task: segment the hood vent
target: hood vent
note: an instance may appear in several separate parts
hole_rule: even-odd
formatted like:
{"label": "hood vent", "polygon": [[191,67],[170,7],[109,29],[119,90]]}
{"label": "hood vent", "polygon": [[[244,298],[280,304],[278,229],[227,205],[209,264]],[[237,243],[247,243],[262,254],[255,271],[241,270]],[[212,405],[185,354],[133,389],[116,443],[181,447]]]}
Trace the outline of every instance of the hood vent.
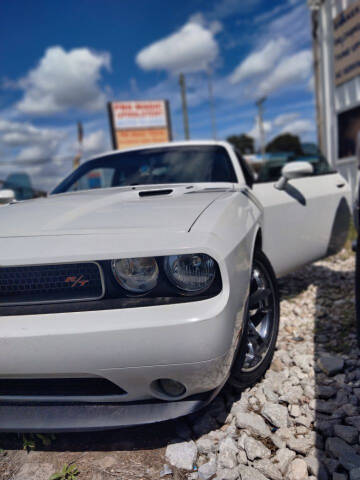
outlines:
{"label": "hood vent", "polygon": [[169,195],[174,191],[171,189],[163,189],[159,190],[154,190],[140,191],[139,194],[140,197],[163,196],[161,195]]}

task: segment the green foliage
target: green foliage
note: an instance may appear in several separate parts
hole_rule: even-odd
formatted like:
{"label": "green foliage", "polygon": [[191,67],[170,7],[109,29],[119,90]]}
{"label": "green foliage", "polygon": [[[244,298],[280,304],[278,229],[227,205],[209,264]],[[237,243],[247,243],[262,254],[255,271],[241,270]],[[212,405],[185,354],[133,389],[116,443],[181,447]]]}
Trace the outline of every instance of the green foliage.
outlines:
{"label": "green foliage", "polygon": [[36,437],[42,441],[43,446],[50,446],[51,444],[55,439],[56,438],[54,434],[47,435],[41,434],[36,434]]}
{"label": "green foliage", "polygon": [[79,474],[80,473],[76,465],[71,463],[67,465],[64,465],[61,471],[57,473],[55,473],[48,479],[51,480],[76,480],[76,478]]}
{"label": "green foliage", "polygon": [[27,453],[30,453],[30,451],[35,450],[36,444],[33,435],[28,436],[24,435],[23,436],[22,438],[23,442],[23,449],[27,451]]}
{"label": "green foliage", "polygon": [[298,136],[288,133],[284,133],[274,138],[266,147],[266,152],[271,153],[277,153],[282,152],[289,153],[293,153],[296,155],[303,155],[303,152],[300,140]]}
{"label": "green foliage", "polygon": [[49,435],[39,434],[30,434],[28,435],[23,435],[22,437],[23,445],[23,449],[27,451],[28,453],[31,451],[36,449],[37,444],[37,440],[40,440],[43,446],[50,446],[52,442],[56,438],[54,434]]}
{"label": "green foliage", "polygon": [[240,134],[242,135],[236,135],[230,136],[226,139],[230,143],[236,148],[243,154],[253,154],[254,152],[254,139],[251,137],[245,134]]}

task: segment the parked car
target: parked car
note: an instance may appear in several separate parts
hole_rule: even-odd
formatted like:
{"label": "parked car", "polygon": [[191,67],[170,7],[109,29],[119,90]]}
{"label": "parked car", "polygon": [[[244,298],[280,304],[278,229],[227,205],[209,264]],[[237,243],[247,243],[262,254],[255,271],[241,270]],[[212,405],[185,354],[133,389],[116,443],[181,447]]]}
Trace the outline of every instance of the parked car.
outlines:
{"label": "parked car", "polygon": [[13,190],[9,189],[0,189],[0,205],[4,205],[13,202],[15,199],[15,194]]}
{"label": "parked car", "polygon": [[100,429],[155,422],[189,414],[208,404],[228,380],[236,387],[243,388],[259,380],[268,368],[274,352],[279,325],[279,299],[276,277],[340,250],[346,238],[349,218],[350,189],[343,177],[327,168],[319,173],[314,165],[304,161],[286,163],[277,182],[262,177],[262,183],[255,183],[251,171],[241,156],[227,142],[180,142],[107,153],[84,163],[58,186],[49,197],[11,204],[0,209],[0,313],[2,320],[0,339],[0,431],[46,431]]}

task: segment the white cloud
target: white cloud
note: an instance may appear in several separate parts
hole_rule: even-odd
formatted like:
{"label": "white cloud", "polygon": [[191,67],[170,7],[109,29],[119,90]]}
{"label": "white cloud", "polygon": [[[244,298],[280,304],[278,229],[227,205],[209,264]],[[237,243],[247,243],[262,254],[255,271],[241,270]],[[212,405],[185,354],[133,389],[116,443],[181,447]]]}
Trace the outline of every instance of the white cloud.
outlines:
{"label": "white cloud", "polygon": [[138,98],[139,96],[140,91],[136,78],[132,77],[129,80],[129,82],[131,94],[133,97],[134,98]]}
{"label": "white cloud", "polygon": [[283,54],[288,47],[288,43],[284,38],[280,37],[270,41],[261,49],[252,53],[242,62],[238,65],[230,77],[230,83],[237,83],[246,79],[266,73],[271,69]]}
{"label": "white cloud", "polygon": [[255,24],[268,22],[274,18],[279,16],[279,14],[283,12],[289,8],[289,4],[283,4],[275,6],[272,10],[270,10],[261,13],[254,18],[254,22]]}
{"label": "white cloud", "polygon": [[98,53],[85,48],[73,49],[67,52],[61,46],[55,46],[47,49],[36,67],[17,83],[24,91],[24,95],[16,107],[23,113],[38,115],[48,115],[74,108],[89,110],[97,110],[103,108],[106,100],[105,95],[99,85],[102,69],[110,70],[110,55],[106,53]]}
{"label": "white cloud", "polygon": [[201,12],[198,12],[192,15],[191,15],[187,23],[195,23],[200,25],[206,29],[210,30],[213,34],[216,34],[223,30],[223,24],[218,20],[216,20],[208,21],[205,15]]}
{"label": "white cloud", "polygon": [[0,147],[6,151],[17,151],[13,157],[15,161],[32,163],[48,161],[57,150],[61,142],[65,136],[65,132],[60,129],[40,128],[33,125],[27,122],[18,122],[2,119],[0,122]]}
{"label": "white cloud", "polygon": [[[51,189],[71,172],[74,157],[78,151],[78,145],[76,141],[76,129],[74,125],[60,128],[41,128],[28,122],[17,122],[0,118],[0,149],[1,153],[0,172],[0,179],[5,179],[9,174],[14,173],[24,172],[31,176],[32,182],[36,188],[42,189],[47,191]],[[107,132],[105,120],[84,123],[83,155],[82,162],[88,158],[104,151],[110,150],[110,138]]]}
{"label": "white cloud", "polygon": [[309,91],[314,93],[315,91],[315,77],[316,76],[312,75],[308,82],[308,89]]}
{"label": "white cloud", "polygon": [[282,127],[299,118],[299,114],[294,112],[295,113],[288,113],[282,114],[276,117],[273,122],[275,127]]}
{"label": "white cloud", "polygon": [[283,128],[282,133],[292,133],[292,134],[301,136],[315,131],[315,127],[312,121],[305,119],[300,119],[289,123]]}
{"label": "white cloud", "polygon": [[49,161],[56,150],[56,147],[53,143],[48,145],[33,145],[23,148],[15,158],[16,162],[21,163],[37,164]]}
{"label": "white cloud", "polygon": [[182,28],[169,36],[154,43],[140,51],[136,57],[136,63],[144,70],[165,70],[174,74],[181,72],[185,73],[192,72],[204,71],[214,62],[217,57],[219,52],[219,48],[213,31],[200,23],[198,19],[190,20]]}
{"label": "white cloud", "polygon": [[306,82],[311,74],[312,68],[312,54],[310,50],[304,50],[292,55],[288,56],[281,61],[270,75],[264,78],[260,84],[258,94],[261,95],[267,95],[285,86],[297,84],[302,82]]}
{"label": "white cloud", "polygon": [[[248,135],[255,139],[257,143],[260,139],[260,130],[259,121],[257,117],[255,123],[253,127],[248,133]],[[273,127],[272,122],[268,121],[264,121],[266,122],[263,122],[263,125],[265,136],[271,132]]]}
{"label": "white cloud", "polygon": [[217,0],[213,9],[207,14],[211,17],[220,18],[225,18],[234,14],[248,12],[256,9],[260,2],[260,0]]}
{"label": "white cloud", "polygon": [[[239,83],[247,98],[259,98],[279,91],[283,93],[287,90],[296,88],[299,90],[308,91],[308,84],[312,70],[312,54],[310,50],[311,42],[311,29],[308,10],[305,3],[298,0],[288,0],[281,5],[277,6],[254,18],[254,28],[258,31],[252,51],[237,67],[228,78],[233,85]],[[263,22],[263,26],[259,31],[257,23]]]}
{"label": "white cloud", "polygon": [[303,2],[303,0],[288,0],[288,2],[290,5],[294,5],[299,4]]}
{"label": "white cloud", "polygon": [[270,22],[264,32],[264,36],[269,40],[280,35],[287,39],[294,49],[299,50],[311,45],[311,27],[309,11],[305,2],[303,0],[298,4],[294,3],[291,9],[287,13],[275,17],[273,21]]}
{"label": "white cloud", "polygon": [[12,147],[13,146],[20,146],[27,145],[31,143],[36,144],[45,144],[51,142],[58,142],[63,138],[63,134],[60,130],[45,128],[40,128],[35,126],[28,122],[18,122],[2,119],[0,119],[0,143],[6,146]]}
{"label": "white cloud", "polygon": [[103,152],[109,149],[109,141],[103,130],[97,130],[85,136],[83,140],[83,150],[85,155],[94,155],[98,153]]}
{"label": "white cloud", "polygon": [[[264,122],[265,139],[267,143],[276,136],[285,133],[290,133],[294,135],[298,135],[300,137],[309,137],[309,134],[313,134],[315,130],[314,124],[311,120],[303,118],[299,118],[299,114],[294,112],[295,113],[282,114],[269,121]],[[260,131],[258,118],[256,118],[254,125],[248,134],[255,139],[255,140],[258,145],[260,138]]]}

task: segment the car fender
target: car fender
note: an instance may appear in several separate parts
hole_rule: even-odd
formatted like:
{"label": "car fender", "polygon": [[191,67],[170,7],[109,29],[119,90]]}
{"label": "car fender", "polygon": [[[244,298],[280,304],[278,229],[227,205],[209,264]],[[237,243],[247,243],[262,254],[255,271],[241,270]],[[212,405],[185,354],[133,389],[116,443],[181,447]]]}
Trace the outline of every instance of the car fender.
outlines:
{"label": "car fender", "polygon": [[215,243],[220,247],[216,255],[224,265],[227,276],[224,280],[224,287],[229,289],[229,303],[232,310],[233,328],[232,355],[235,352],[239,337],[242,332],[246,302],[248,297],[252,266],[253,258],[257,239],[261,228],[263,213],[260,205],[250,197],[246,189],[240,189],[220,198],[209,207],[198,219],[192,228],[192,232],[212,233],[219,240]]}

